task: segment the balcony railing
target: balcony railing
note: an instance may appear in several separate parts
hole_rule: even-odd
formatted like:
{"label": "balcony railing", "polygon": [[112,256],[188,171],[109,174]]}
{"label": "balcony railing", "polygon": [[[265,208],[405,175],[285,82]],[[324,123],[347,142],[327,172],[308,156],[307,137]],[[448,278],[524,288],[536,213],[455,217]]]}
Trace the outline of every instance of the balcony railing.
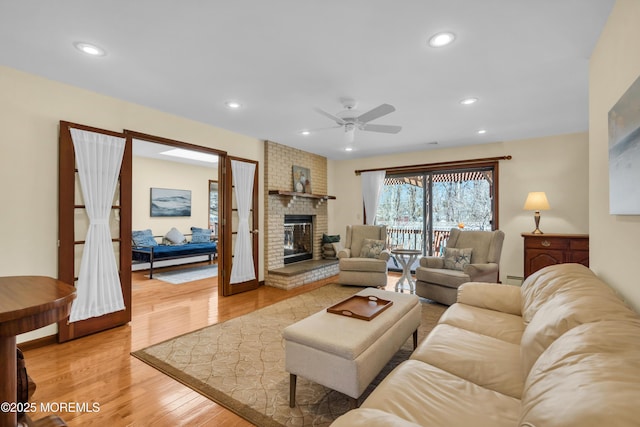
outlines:
{"label": "balcony railing", "polygon": [[[412,249],[423,250],[423,240],[425,237],[422,228],[415,228],[392,226],[387,226],[387,246],[392,249],[395,248]],[[432,247],[432,252],[434,256],[441,256],[450,234],[450,229],[445,230],[434,230],[434,235]]]}

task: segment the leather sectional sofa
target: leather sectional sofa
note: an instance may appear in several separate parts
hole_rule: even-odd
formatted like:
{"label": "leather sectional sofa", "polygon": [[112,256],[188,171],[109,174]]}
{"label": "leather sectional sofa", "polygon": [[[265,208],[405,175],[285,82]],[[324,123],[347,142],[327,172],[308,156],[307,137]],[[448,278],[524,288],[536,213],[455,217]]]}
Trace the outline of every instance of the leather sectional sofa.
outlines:
{"label": "leather sectional sofa", "polygon": [[640,317],[588,268],[578,264],[561,264],[543,269],[528,277],[521,287],[477,282],[466,283],[460,287],[457,302],[444,313],[436,327],[407,360],[394,369],[360,406],[337,419],[331,427],[422,426],[484,426],[561,427],[640,426]]}

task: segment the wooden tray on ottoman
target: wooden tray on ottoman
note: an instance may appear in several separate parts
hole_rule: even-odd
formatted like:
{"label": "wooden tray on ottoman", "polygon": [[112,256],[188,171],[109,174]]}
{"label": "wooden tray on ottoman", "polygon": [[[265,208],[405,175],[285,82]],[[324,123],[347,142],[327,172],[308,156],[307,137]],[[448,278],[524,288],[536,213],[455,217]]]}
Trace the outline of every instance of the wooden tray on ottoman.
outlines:
{"label": "wooden tray on ottoman", "polygon": [[375,296],[367,296],[355,295],[331,307],[327,308],[328,312],[345,316],[369,321],[377,316],[394,303],[391,301],[382,299]]}

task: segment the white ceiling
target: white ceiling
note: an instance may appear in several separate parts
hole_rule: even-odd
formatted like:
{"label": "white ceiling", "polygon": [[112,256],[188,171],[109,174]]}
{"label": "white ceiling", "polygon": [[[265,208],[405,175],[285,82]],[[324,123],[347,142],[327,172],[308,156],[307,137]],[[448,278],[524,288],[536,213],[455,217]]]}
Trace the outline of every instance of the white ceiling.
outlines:
{"label": "white ceiling", "polygon": [[[584,131],[588,129],[588,60],[615,0],[199,0],[120,0],[98,1],[76,0],[0,0],[0,64],[261,139],[266,139],[336,159],[484,143]],[[346,153],[342,129],[330,129],[302,136],[299,131],[335,125],[313,109],[317,107],[334,114],[341,110],[341,97],[353,97],[362,113],[383,103],[393,104],[397,111],[370,123],[403,126],[398,135],[357,131],[352,153]],[[434,33],[447,30],[458,35],[452,46],[436,49],[427,46],[427,40]],[[78,41],[93,43],[108,51],[105,57],[93,58],[79,52],[72,45]],[[243,108],[232,112],[223,103],[231,99],[241,101]],[[469,95],[480,99],[475,105],[463,106],[458,102]],[[480,129],[488,130],[483,136],[476,133]]]}

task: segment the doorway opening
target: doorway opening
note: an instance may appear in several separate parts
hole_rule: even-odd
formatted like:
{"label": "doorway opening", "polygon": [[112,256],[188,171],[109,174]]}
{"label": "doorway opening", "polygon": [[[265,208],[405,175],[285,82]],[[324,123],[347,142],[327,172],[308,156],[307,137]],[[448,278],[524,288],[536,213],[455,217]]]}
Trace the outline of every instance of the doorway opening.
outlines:
{"label": "doorway opening", "polygon": [[[143,271],[146,279],[153,270],[153,277],[172,283],[183,283],[204,277],[212,279],[211,286],[218,286],[218,277],[224,272],[225,266],[221,255],[224,251],[224,241],[220,235],[220,219],[222,215],[218,202],[222,200],[220,183],[224,178],[220,164],[224,164],[226,153],[213,149],[131,131],[124,131],[132,141],[132,231],[150,230],[159,248],[157,257],[144,252],[139,262],[133,264],[132,271]],[[181,196],[177,202],[171,198],[152,199],[154,189],[156,194],[175,193]],[[161,209],[175,202],[180,204],[181,209]],[[134,260],[137,253],[134,241]]]}

